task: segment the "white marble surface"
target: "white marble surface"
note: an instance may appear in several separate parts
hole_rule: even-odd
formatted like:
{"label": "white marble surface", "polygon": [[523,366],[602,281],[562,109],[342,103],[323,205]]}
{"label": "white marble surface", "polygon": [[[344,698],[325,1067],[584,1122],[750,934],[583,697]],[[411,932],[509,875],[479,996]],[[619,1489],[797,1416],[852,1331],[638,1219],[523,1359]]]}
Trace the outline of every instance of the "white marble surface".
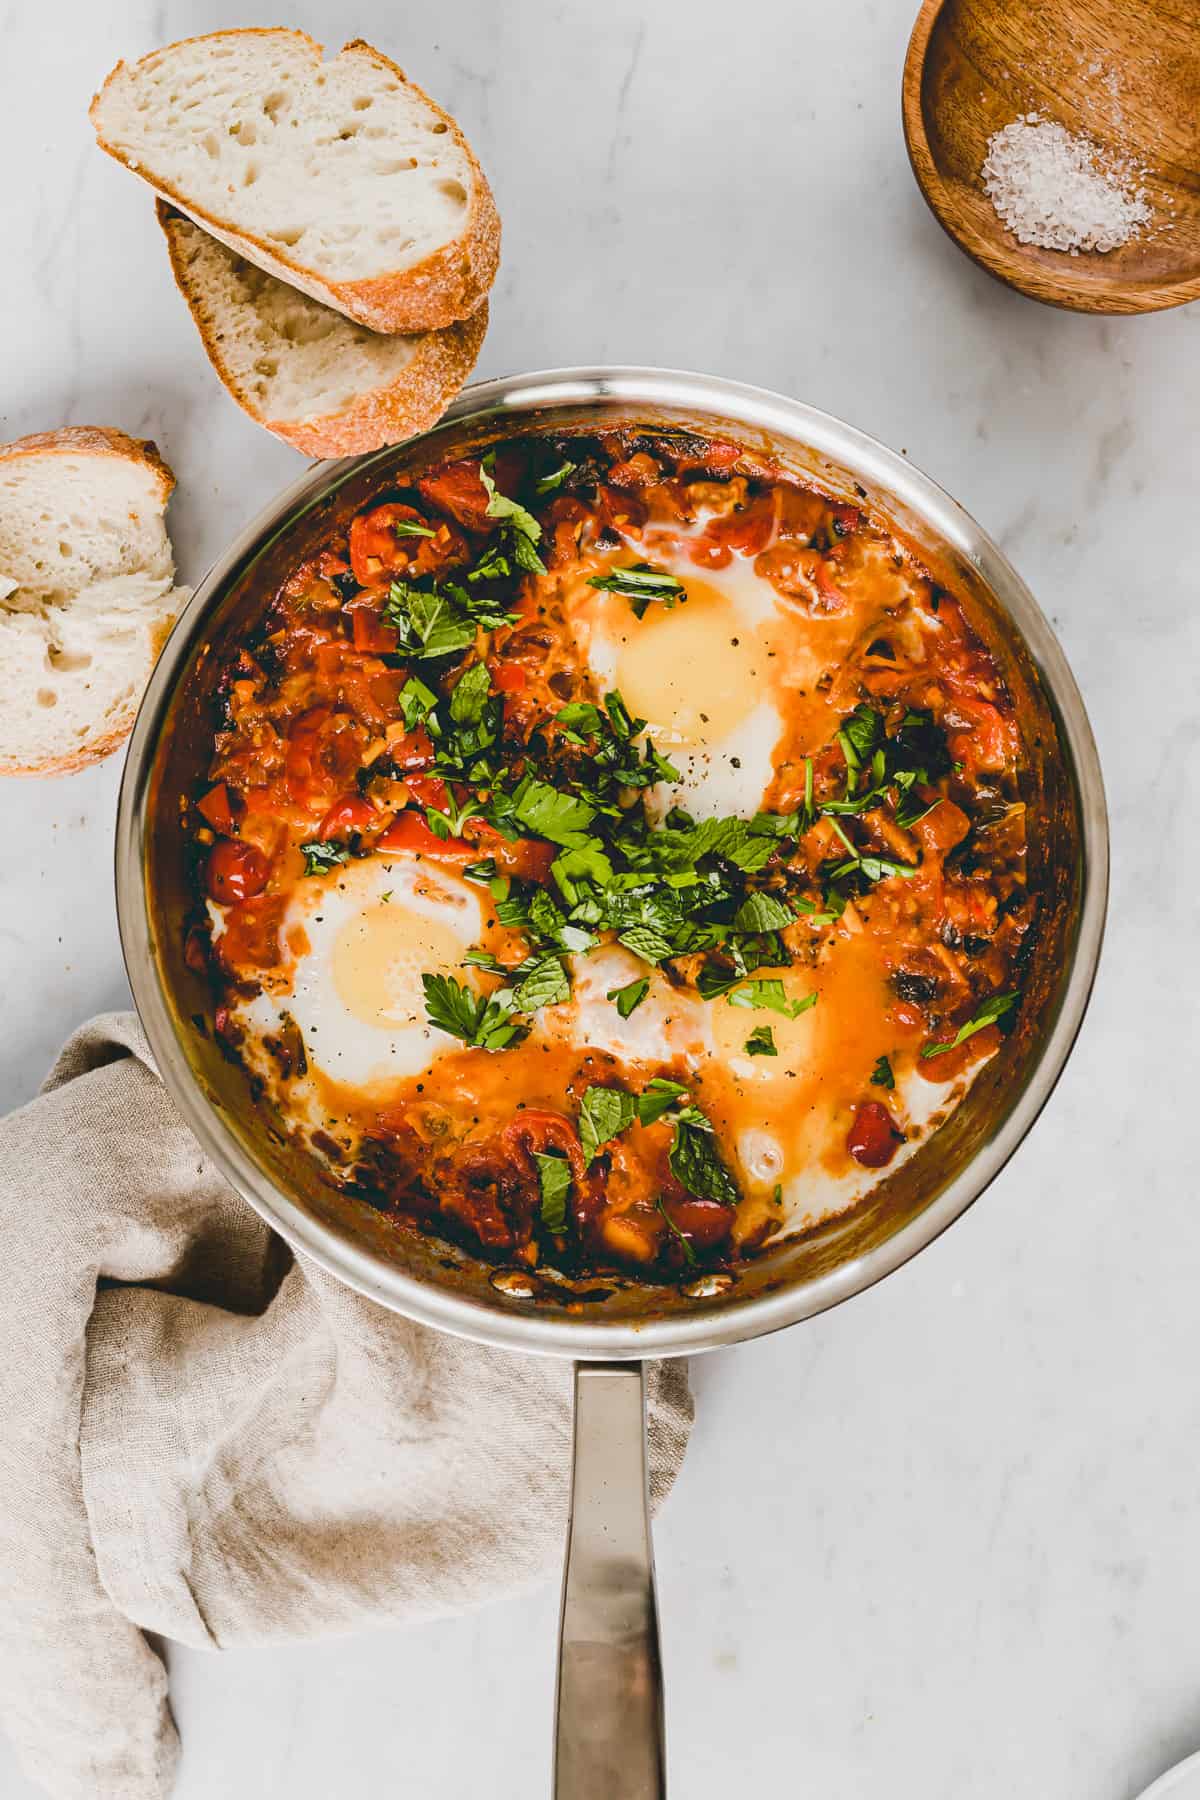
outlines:
{"label": "white marble surface", "polygon": [[[356,11],[296,0],[290,18],[328,41],[361,32],[394,54],[462,119],[493,179],[505,221],[504,261],[481,373],[618,359],[707,369],[793,392],[906,449],[1000,538],[1058,626],[1091,710],[1109,783],[1115,854],[1110,937],[1092,1014],[1054,1102],[1013,1165],[970,1216],[888,1283],[813,1324],[693,1366],[699,1419],[685,1474],[658,1530],[674,1794],[808,1793],[826,1800],[1128,1800],[1169,1762],[1200,1745],[1200,1200],[1187,1151],[1197,1084],[1200,563],[1197,534],[1200,309],[1113,323],[1050,312],[995,286],[943,239],[911,184],[899,127],[899,73],[915,0],[767,0],[733,11],[721,0],[360,2]],[[181,479],[171,518],[183,578],[194,581],[240,523],[302,465],[240,415],[211,376],[170,278],[145,190],[93,148],[85,105],[109,65],[172,38],[251,20],[227,0],[62,0],[54,7],[0,3],[5,243],[0,436],[71,422],[113,423],[156,438]],[[556,1593],[550,1585],[532,1597],[465,1620],[287,1651],[170,1659],[185,1750],[179,1800],[310,1800],[351,1793],[518,1800],[547,1793]],[[0,785],[0,953],[7,1024],[0,1046],[0,1105],[28,1098],[68,1028],[125,995],[108,876],[118,760],[61,783]],[[31,1794],[0,1744],[0,1795]]]}

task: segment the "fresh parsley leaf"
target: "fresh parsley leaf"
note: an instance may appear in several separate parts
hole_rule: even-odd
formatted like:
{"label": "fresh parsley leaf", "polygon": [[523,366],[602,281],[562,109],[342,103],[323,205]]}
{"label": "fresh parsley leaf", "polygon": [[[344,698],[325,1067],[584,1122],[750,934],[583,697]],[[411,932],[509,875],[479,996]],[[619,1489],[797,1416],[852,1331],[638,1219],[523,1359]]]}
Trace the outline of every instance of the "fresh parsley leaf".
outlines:
{"label": "fresh parsley leaf", "polygon": [[573,702],[563,707],[556,713],[554,722],[576,741],[582,743],[601,734],[603,723],[603,717],[598,707],[591,702]]}
{"label": "fresh parsley leaf", "polygon": [[744,1046],[746,1054],[753,1056],[764,1055],[773,1057],[779,1055],[771,1026],[763,1025],[755,1028],[747,1039]]}
{"label": "fresh parsley leaf", "polygon": [[578,465],[565,458],[557,469],[537,481],[535,491],[539,496],[553,492],[561,486]]}
{"label": "fresh parsley leaf", "polygon": [[533,1012],[543,1007],[563,1003],[570,998],[570,988],[563,962],[557,955],[549,954],[537,958],[514,990],[513,999],[515,1008],[523,1013]]}
{"label": "fresh parsley leaf", "polygon": [[475,565],[467,574],[468,582],[473,583],[483,580],[508,578],[511,573],[511,563],[501,543],[495,542],[488,545]]}
{"label": "fresh parsley leaf", "polygon": [[327,840],[315,840],[299,845],[305,860],[304,874],[315,875],[327,873],[336,866],[349,860],[349,850],[335,842]]}
{"label": "fresh parsley leaf", "polygon": [[491,690],[491,678],[485,662],[477,662],[467,669],[457,682],[450,697],[449,710],[451,720],[458,725],[477,725],[482,718]]}
{"label": "fresh parsley leaf", "polygon": [[410,537],[431,538],[435,536],[435,530],[428,526],[411,520],[399,519],[393,522],[393,530],[398,537]]}
{"label": "fresh parsley leaf", "polygon": [[794,922],[795,915],[789,907],[772,895],[765,893],[755,893],[747,896],[734,917],[733,926],[736,931],[751,933],[781,930]]}
{"label": "fresh parsley leaf", "polygon": [[427,1018],[431,1024],[472,1046],[494,1051],[507,1047],[525,1035],[526,1027],[513,1017],[515,1006],[512,991],[501,988],[488,997],[480,995],[451,977],[425,973],[422,977]]}
{"label": "fresh parsley leaf", "polygon": [[569,848],[582,847],[580,840],[585,836],[595,817],[595,808],[585,801],[560,791],[545,782],[526,777],[519,786],[513,798],[512,816],[532,834]]}
{"label": "fresh parsley leaf", "polygon": [[416,676],[407,679],[400,692],[399,699],[406,729],[411,732],[428,717],[437,703],[437,695]]}
{"label": "fresh parsley leaf", "polygon": [[562,1233],[566,1224],[566,1206],[571,1187],[570,1165],[563,1153],[549,1152],[545,1153],[533,1152],[533,1159],[537,1169],[540,1194],[540,1215],[543,1226],[552,1233]]}
{"label": "fresh parsley leaf", "polygon": [[593,1084],[586,1089],[582,1098],[579,1120],[579,1131],[586,1165],[590,1165],[601,1147],[627,1129],[636,1116],[637,1106],[635,1097],[624,1090]]}
{"label": "fresh parsley leaf", "polygon": [[838,736],[849,770],[854,774],[871,759],[884,734],[884,723],[882,714],[862,703],[842,721]]}
{"label": "fresh parsley leaf", "polygon": [[893,1090],[895,1086],[894,1074],[889,1059],[885,1056],[880,1056],[875,1064],[870,1077],[871,1084],[889,1090]]}
{"label": "fresh parsley leaf", "polygon": [[789,999],[783,982],[777,978],[756,978],[734,987],[727,994],[728,1003],[741,1008],[771,1010],[785,1017],[794,1019],[817,1004],[818,995],[815,991],[797,999]]}
{"label": "fresh parsley leaf", "polygon": [[682,582],[671,573],[654,569],[650,564],[640,563],[631,567],[615,568],[606,574],[590,577],[589,583],[592,587],[626,596],[631,600],[631,611],[641,620],[652,601],[660,601],[670,607],[687,594]]}
{"label": "fresh parsley leaf", "polygon": [[737,1204],[740,1196],[736,1182],[722,1161],[716,1148],[710,1124],[693,1108],[688,1113],[697,1113],[697,1120],[683,1119],[676,1125],[675,1136],[669,1155],[670,1168],[678,1181],[691,1193],[732,1206]]}
{"label": "fresh parsley leaf", "polygon": [[660,1195],[656,1203],[670,1231],[678,1242],[688,1263],[692,1264],[696,1263],[696,1253],[685,1235],[671,1218],[666,1209],[664,1197]]}
{"label": "fresh parsley leaf", "polygon": [[649,987],[649,978],[644,977],[607,992],[606,998],[615,1004],[621,1019],[628,1019],[632,1013],[645,998]]}
{"label": "fresh parsley leaf", "polygon": [[991,995],[980,1007],[970,1020],[961,1026],[951,1042],[925,1045],[921,1053],[923,1059],[934,1057],[956,1048],[980,1031],[1007,1015],[1019,1003],[1020,995],[1016,992]]}

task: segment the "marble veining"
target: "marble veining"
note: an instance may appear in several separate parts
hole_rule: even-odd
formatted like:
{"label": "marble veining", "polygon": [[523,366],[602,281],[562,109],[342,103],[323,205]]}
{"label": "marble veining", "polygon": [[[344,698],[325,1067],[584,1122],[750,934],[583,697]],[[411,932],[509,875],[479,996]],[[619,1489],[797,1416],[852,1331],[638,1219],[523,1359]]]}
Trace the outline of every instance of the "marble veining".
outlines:
{"label": "marble veining", "polygon": [[[1185,1148],[1199,1080],[1196,792],[1198,788],[1200,309],[1108,322],[1039,308],[989,281],[942,236],[911,183],[899,128],[899,73],[916,0],[764,1],[734,13],[718,0],[613,0],[601,10],[562,0],[343,8],[296,0],[288,17],[331,44],[358,33],[379,42],[461,117],[492,177],[505,222],[504,259],[480,373],[618,359],[707,369],[797,394],[902,448],[992,529],[1055,621],[1091,711],[1108,782],[1115,848],[1111,929],[1095,1000],[1074,1060],[1030,1141],[981,1204],[911,1266],[831,1316],[693,1367],[700,1415],[688,1466],[658,1531],[674,1793],[709,1800],[733,1791],[859,1800],[1128,1800],[1170,1762],[1200,1746],[1200,1308],[1200,1204]],[[56,8],[2,5],[6,259],[1,435],[70,422],[112,423],[156,438],[180,479],[170,518],[182,579],[193,583],[237,528],[303,465],[238,413],[211,375],[171,278],[146,191],[93,148],[85,106],[111,64],[174,37],[265,19],[224,0],[65,0]],[[319,1800],[353,1792],[515,1800],[547,1793],[556,1597],[553,1585],[482,1615],[316,1646],[215,1658],[172,1653],[173,1692],[186,1746],[179,1800]],[[64,782],[0,784],[0,952],[7,1025],[0,1048],[0,1105],[28,1099],[71,1025],[125,995],[108,875],[119,759]],[[0,1794],[31,1795],[0,1743]]]}

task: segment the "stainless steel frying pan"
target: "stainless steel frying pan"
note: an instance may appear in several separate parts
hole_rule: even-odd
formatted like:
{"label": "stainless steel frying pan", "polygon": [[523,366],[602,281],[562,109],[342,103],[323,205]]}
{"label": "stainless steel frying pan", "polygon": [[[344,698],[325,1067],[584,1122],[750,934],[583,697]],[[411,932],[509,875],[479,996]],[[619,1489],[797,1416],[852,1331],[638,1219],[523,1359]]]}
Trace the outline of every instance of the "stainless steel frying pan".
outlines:
{"label": "stainless steel frying pan", "polygon": [[[634,368],[552,371],[470,387],[431,434],[404,446],[310,470],[254,520],[203,580],[161,655],[133,732],[120,799],[116,868],[121,938],[135,1001],[169,1091],[214,1164],[285,1239],[362,1293],[427,1325],[505,1348],[572,1357],[577,1368],[573,1494],[563,1599],[555,1773],[557,1800],[653,1800],[665,1792],[662,1696],[647,1493],[641,1359],[726,1346],[808,1318],[883,1278],[933,1239],[977,1198],[1015,1150],[1051,1093],[1081,1024],[1100,951],[1107,893],[1107,819],[1097,754],[1080,697],[1058,644],[1028,590],[994,544],[953,500],[896,454],[824,414],[768,392],[698,375]],[[1026,786],[1033,877],[1044,894],[1045,920],[1025,985],[1021,1022],[944,1128],[850,1215],[771,1248],[734,1276],[712,1274],[682,1288],[598,1282],[584,1308],[527,1270],[497,1270],[432,1239],[399,1244],[374,1213],[335,1196],[308,1164],[290,1153],[278,1125],[193,1022],[210,1004],[204,983],[184,965],[182,920],[190,902],[178,794],[190,791],[207,760],[215,666],[283,574],[384,484],[395,467],[418,468],[516,434],[605,424],[688,428],[734,438],[881,518],[916,549],[937,580],[974,600],[975,616],[1023,714],[1031,754]]]}

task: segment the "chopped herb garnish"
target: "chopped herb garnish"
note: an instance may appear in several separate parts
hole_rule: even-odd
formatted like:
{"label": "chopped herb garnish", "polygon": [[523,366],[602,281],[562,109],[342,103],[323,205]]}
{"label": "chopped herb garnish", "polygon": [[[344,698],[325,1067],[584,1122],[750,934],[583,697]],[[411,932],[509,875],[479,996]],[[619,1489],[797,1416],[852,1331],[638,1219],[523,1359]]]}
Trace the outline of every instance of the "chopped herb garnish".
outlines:
{"label": "chopped herb garnish", "polygon": [[545,495],[558,489],[575,470],[578,465],[565,458],[557,469],[537,481],[535,490],[538,495]]}
{"label": "chopped herb garnish", "polygon": [[926,1044],[920,1054],[926,1059],[946,1053],[958,1047],[974,1035],[1004,1017],[1018,1004],[1020,996],[1016,991],[1011,993],[993,995],[984,1001],[972,1018],[959,1028],[953,1040],[947,1043]]}
{"label": "chopped herb garnish", "polygon": [[737,1204],[740,1197],[737,1185],[717,1152],[710,1122],[694,1107],[688,1109],[688,1115],[678,1122],[668,1162],[677,1180],[693,1194],[732,1206]]}
{"label": "chopped herb garnish", "polygon": [[571,1187],[570,1165],[565,1156],[557,1152],[532,1152],[538,1175],[540,1195],[540,1215],[543,1226],[552,1233],[562,1233],[566,1224],[566,1206]]}
{"label": "chopped herb garnish", "polygon": [[586,1164],[590,1165],[601,1147],[627,1129],[636,1116],[637,1104],[635,1097],[624,1090],[593,1084],[586,1089],[582,1098],[579,1120],[579,1131]]}
{"label": "chopped herb garnish", "polygon": [[640,1123],[644,1126],[652,1125],[666,1114],[678,1100],[685,1097],[687,1092],[684,1086],[666,1078],[656,1077],[651,1080],[638,1098],[637,1105],[637,1115]]}
{"label": "chopped herb garnish", "polygon": [[456,724],[474,725],[480,723],[491,689],[491,678],[485,663],[474,664],[464,672],[456,684],[450,697],[449,708],[450,720]]}
{"label": "chopped herb garnish", "polygon": [[427,718],[437,704],[437,695],[417,677],[409,677],[400,692],[399,701],[407,731],[412,731]]}
{"label": "chopped herb garnish", "polygon": [[300,849],[305,861],[304,874],[315,875],[327,873],[333,868],[349,860],[349,851],[343,846],[328,840],[314,840],[300,845]]}
{"label": "chopped herb garnish", "polygon": [[641,978],[607,992],[606,998],[615,1004],[621,1019],[627,1019],[646,997],[649,986],[649,978]]}
{"label": "chopped herb garnish", "polygon": [[393,529],[396,535],[402,537],[410,537],[431,538],[435,536],[435,530],[428,526],[411,520],[399,519],[393,522]]}
{"label": "chopped herb garnish", "polygon": [[666,1209],[664,1197],[660,1195],[657,1201],[657,1208],[661,1212],[670,1232],[678,1242],[688,1263],[692,1264],[696,1263],[696,1253],[685,1235],[671,1218]]}
{"label": "chopped herb garnish", "polygon": [[513,1016],[516,1010],[512,991],[501,988],[486,998],[450,977],[426,973],[422,975],[426,1012],[430,1024],[460,1039],[470,1046],[497,1051],[519,1041],[528,1029]]}
{"label": "chopped herb garnish", "polygon": [[763,1025],[753,1029],[744,1046],[745,1052],[751,1056],[764,1055],[774,1057],[778,1055],[778,1051],[771,1026]]}
{"label": "chopped herb garnish", "polygon": [[489,496],[487,510],[488,516],[502,521],[507,533],[507,545],[514,561],[519,568],[535,573],[545,573],[545,567],[535,547],[542,537],[541,526],[535,517],[517,501],[501,493],[496,486],[493,476],[494,454],[484,458],[480,468],[480,478]]}
{"label": "chopped herb garnish", "polygon": [[748,933],[757,933],[781,930],[794,922],[795,915],[789,907],[772,895],[760,892],[749,895],[735,914],[733,924],[735,930]]}
{"label": "chopped herb garnish", "polygon": [[631,611],[641,620],[652,601],[660,601],[669,607],[686,598],[686,591],[682,582],[669,572],[656,570],[649,564],[641,563],[629,567],[615,568],[606,574],[589,577],[589,585],[595,588],[620,594],[631,599]]}
{"label": "chopped herb garnish", "polygon": [[889,1059],[885,1056],[881,1056],[875,1064],[870,1077],[871,1084],[889,1090],[894,1089],[895,1084],[894,1074]]}
{"label": "chopped herb garnish", "polygon": [[755,979],[737,984],[727,994],[728,1003],[742,1008],[771,1010],[783,1016],[794,1019],[817,1004],[818,995],[815,991],[796,999],[789,998],[782,980],[775,977]]}
{"label": "chopped herb garnish", "polygon": [[570,988],[564,965],[558,956],[550,954],[535,958],[514,990],[513,1001],[516,1009],[525,1013],[533,1012],[543,1007],[563,1003],[570,998]]}

